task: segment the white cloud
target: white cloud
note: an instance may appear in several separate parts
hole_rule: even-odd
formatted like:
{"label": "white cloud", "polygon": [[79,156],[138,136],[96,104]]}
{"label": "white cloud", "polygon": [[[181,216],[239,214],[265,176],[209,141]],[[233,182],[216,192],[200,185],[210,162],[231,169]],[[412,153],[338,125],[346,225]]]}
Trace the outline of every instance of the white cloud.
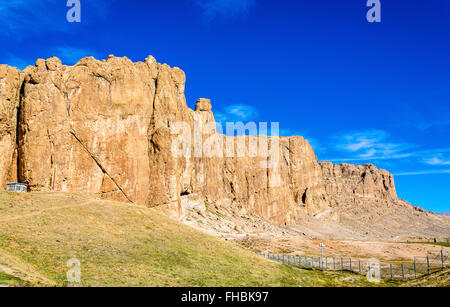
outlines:
{"label": "white cloud", "polygon": [[340,151],[352,153],[354,156],[347,159],[351,160],[355,160],[392,158],[405,157],[406,153],[401,153],[414,147],[413,145],[404,143],[395,143],[390,141],[390,135],[386,132],[382,130],[368,130],[366,131],[354,132],[341,134],[333,136],[333,142],[335,143],[335,147]]}
{"label": "white cloud", "polygon": [[423,159],[425,163],[430,165],[437,166],[450,165],[450,160],[441,158],[443,157],[441,156],[443,155],[439,155],[437,156]]}
{"label": "white cloud", "polygon": [[224,112],[215,112],[215,118],[217,122],[238,122],[255,121],[259,115],[259,113],[254,107],[247,105],[232,105],[225,108]]}
{"label": "white cloud", "polygon": [[230,115],[234,118],[244,121],[251,119],[253,119],[258,116],[258,113],[256,109],[250,106],[246,105],[233,105],[235,106],[230,106],[226,108],[226,113]]}
{"label": "white cloud", "polygon": [[[334,147],[339,151],[347,153],[348,157],[329,159],[324,160],[336,162],[356,162],[360,161],[366,163],[372,161],[401,160],[401,162],[413,163],[417,165],[421,163],[431,166],[446,166],[450,165],[450,148],[443,148],[419,150],[413,150],[416,146],[407,143],[397,142],[393,142],[391,136],[387,132],[380,130],[369,130],[367,131],[339,134],[332,137]],[[442,170],[430,169],[421,171],[401,173],[396,174],[400,176],[411,175],[439,174],[448,173],[448,170]]]}
{"label": "white cloud", "polygon": [[227,18],[233,18],[245,15],[248,13],[249,9],[253,7],[256,3],[255,0],[196,0],[196,4],[202,9],[205,16],[208,20],[211,20],[218,17]]}
{"label": "white cloud", "polygon": [[393,174],[396,176],[411,176],[422,175],[441,174],[450,174],[450,170],[426,170],[424,171],[417,171],[411,172],[399,173]]}

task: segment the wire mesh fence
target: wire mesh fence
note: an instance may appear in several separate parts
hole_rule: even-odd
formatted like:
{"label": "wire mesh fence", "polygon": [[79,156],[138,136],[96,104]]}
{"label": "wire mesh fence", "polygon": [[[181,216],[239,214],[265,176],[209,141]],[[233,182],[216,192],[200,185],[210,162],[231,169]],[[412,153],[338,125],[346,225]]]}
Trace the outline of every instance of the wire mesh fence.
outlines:
{"label": "wire mesh fence", "polygon": [[363,275],[374,274],[384,279],[403,279],[401,280],[415,279],[440,271],[450,266],[450,254],[443,250],[438,253],[428,253],[427,257],[415,257],[413,261],[409,262],[384,263],[374,259],[358,259],[342,257],[330,257],[326,256],[322,257],[288,255],[265,253],[258,253],[259,255],[271,260],[284,264],[309,269],[317,269],[331,271],[344,271],[351,272]]}

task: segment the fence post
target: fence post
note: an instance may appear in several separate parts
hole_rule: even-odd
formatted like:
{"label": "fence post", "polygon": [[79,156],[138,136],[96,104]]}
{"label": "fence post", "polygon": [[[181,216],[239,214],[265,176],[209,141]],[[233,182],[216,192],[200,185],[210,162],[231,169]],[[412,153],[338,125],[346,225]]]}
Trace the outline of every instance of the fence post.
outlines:
{"label": "fence post", "polygon": [[361,260],[359,260],[359,274],[362,275],[361,266]]}
{"label": "fence post", "polygon": [[441,250],[441,255],[442,267],[443,271],[445,269],[445,265],[444,256],[443,247]]}
{"label": "fence post", "polygon": [[404,281],[405,279],[405,273],[404,264],[402,264],[402,275]]}
{"label": "fence post", "polygon": [[343,271],[344,270],[343,263],[343,259],[341,256],[341,270]]}
{"label": "fence post", "polygon": [[379,270],[380,278],[382,278],[382,264],[380,261],[379,266]]}
{"label": "fence post", "polygon": [[417,279],[417,275],[416,262],[416,257],[414,257],[414,271],[415,279]]}
{"label": "fence post", "polygon": [[349,257],[350,261],[350,271],[352,272],[353,271],[352,268],[352,259],[350,258]]}
{"label": "fence post", "polygon": [[429,255],[427,255],[427,268],[428,274],[429,276],[431,272],[430,263]]}
{"label": "fence post", "polygon": [[328,257],[326,257],[326,266],[325,270],[328,270]]}
{"label": "fence post", "polygon": [[336,270],[335,256],[334,258],[333,256],[333,269]]}
{"label": "fence post", "polygon": [[393,280],[393,266],[394,265],[390,264],[390,270],[391,280]]}

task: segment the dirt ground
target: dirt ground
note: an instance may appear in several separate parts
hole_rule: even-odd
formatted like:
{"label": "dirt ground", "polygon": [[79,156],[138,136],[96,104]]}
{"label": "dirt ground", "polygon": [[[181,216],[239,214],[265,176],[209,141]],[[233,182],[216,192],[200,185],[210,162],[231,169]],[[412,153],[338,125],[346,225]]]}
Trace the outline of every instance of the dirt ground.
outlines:
{"label": "dirt ground", "polygon": [[319,243],[325,243],[324,254],[330,257],[349,257],[365,259],[371,258],[375,258],[381,261],[388,261],[392,262],[401,261],[413,261],[414,257],[425,257],[430,253],[437,256],[443,248],[447,261],[450,261],[450,248],[434,245],[422,243],[406,243],[381,241],[329,240],[307,239],[302,237],[286,238],[281,238],[277,236],[250,236],[243,238],[229,238],[237,244],[246,248],[262,252],[278,253],[280,254],[306,256],[320,256],[321,250]]}
{"label": "dirt ground", "polygon": [[[320,219],[305,216],[295,224],[285,227],[272,223],[233,207],[223,208],[210,206],[209,208],[197,206],[187,213],[183,222],[191,226],[227,240],[232,241],[241,246],[254,251],[303,256],[320,256],[321,251],[319,244],[326,243],[325,256],[336,257],[368,259],[373,258],[387,262],[406,261],[411,262],[416,257],[426,257],[430,253],[435,256],[439,254],[442,247],[450,266],[450,248],[424,243],[406,243],[410,242],[448,242],[448,239],[436,239],[434,235],[441,234],[445,235],[447,229],[434,229],[426,223],[433,222],[433,217],[426,219],[424,224],[417,226],[420,221],[414,221],[410,216],[409,224],[396,216],[383,216],[381,226],[376,224],[366,225],[362,224],[357,220],[346,220],[342,218],[339,222],[328,219]],[[416,230],[420,229],[419,235],[426,236],[412,236]],[[392,227],[385,229],[386,223]],[[411,226],[405,228],[405,224]],[[421,231],[421,227],[426,229]]]}

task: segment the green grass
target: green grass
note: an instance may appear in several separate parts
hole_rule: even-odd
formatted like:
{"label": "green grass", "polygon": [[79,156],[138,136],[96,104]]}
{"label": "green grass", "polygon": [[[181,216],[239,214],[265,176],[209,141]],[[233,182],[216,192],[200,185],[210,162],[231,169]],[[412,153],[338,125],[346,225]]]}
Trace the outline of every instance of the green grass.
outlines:
{"label": "green grass", "polygon": [[410,242],[405,244],[425,244],[437,246],[450,247],[450,243],[444,242]]}
{"label": "green grass", "polygon": [[[27,285],[68,286],[65,274],[68,270],[67,261],[73,258],[79,259],[81,263],[81,286],[88,286],[246,286],[251,287],[266,286],[275,287],[340,286],[344,287],[359,286],[395,286],[395,283],[384,282],[380,284],[372,284],[366,281],[365,277],[347,273],[327,272],[304,270],[277,264],[254,254],[231,243],[193,229],[167,217],[154,210],[134,205],[98,200],[86,195],[37,193],[21,195],[0,192],[0,265],[10,267],[35,281]],[[25,285],[13,276],[0,275],[0,284],[8,282],[17,285]]]}
{"label": "green grass", "polygon": [[0,272],[0,284],[1,286],[16,287],[21,287],[28,286],[31,284],[29,283],[24,281],[17,277],[13,276]]}
{"label": "green grass", "polygon": [[446,269],[446,270],[432,274],[431,275],[422,277],[416,280],[412,280],[402,284],[403,287],[450,287],[450,269]]}

